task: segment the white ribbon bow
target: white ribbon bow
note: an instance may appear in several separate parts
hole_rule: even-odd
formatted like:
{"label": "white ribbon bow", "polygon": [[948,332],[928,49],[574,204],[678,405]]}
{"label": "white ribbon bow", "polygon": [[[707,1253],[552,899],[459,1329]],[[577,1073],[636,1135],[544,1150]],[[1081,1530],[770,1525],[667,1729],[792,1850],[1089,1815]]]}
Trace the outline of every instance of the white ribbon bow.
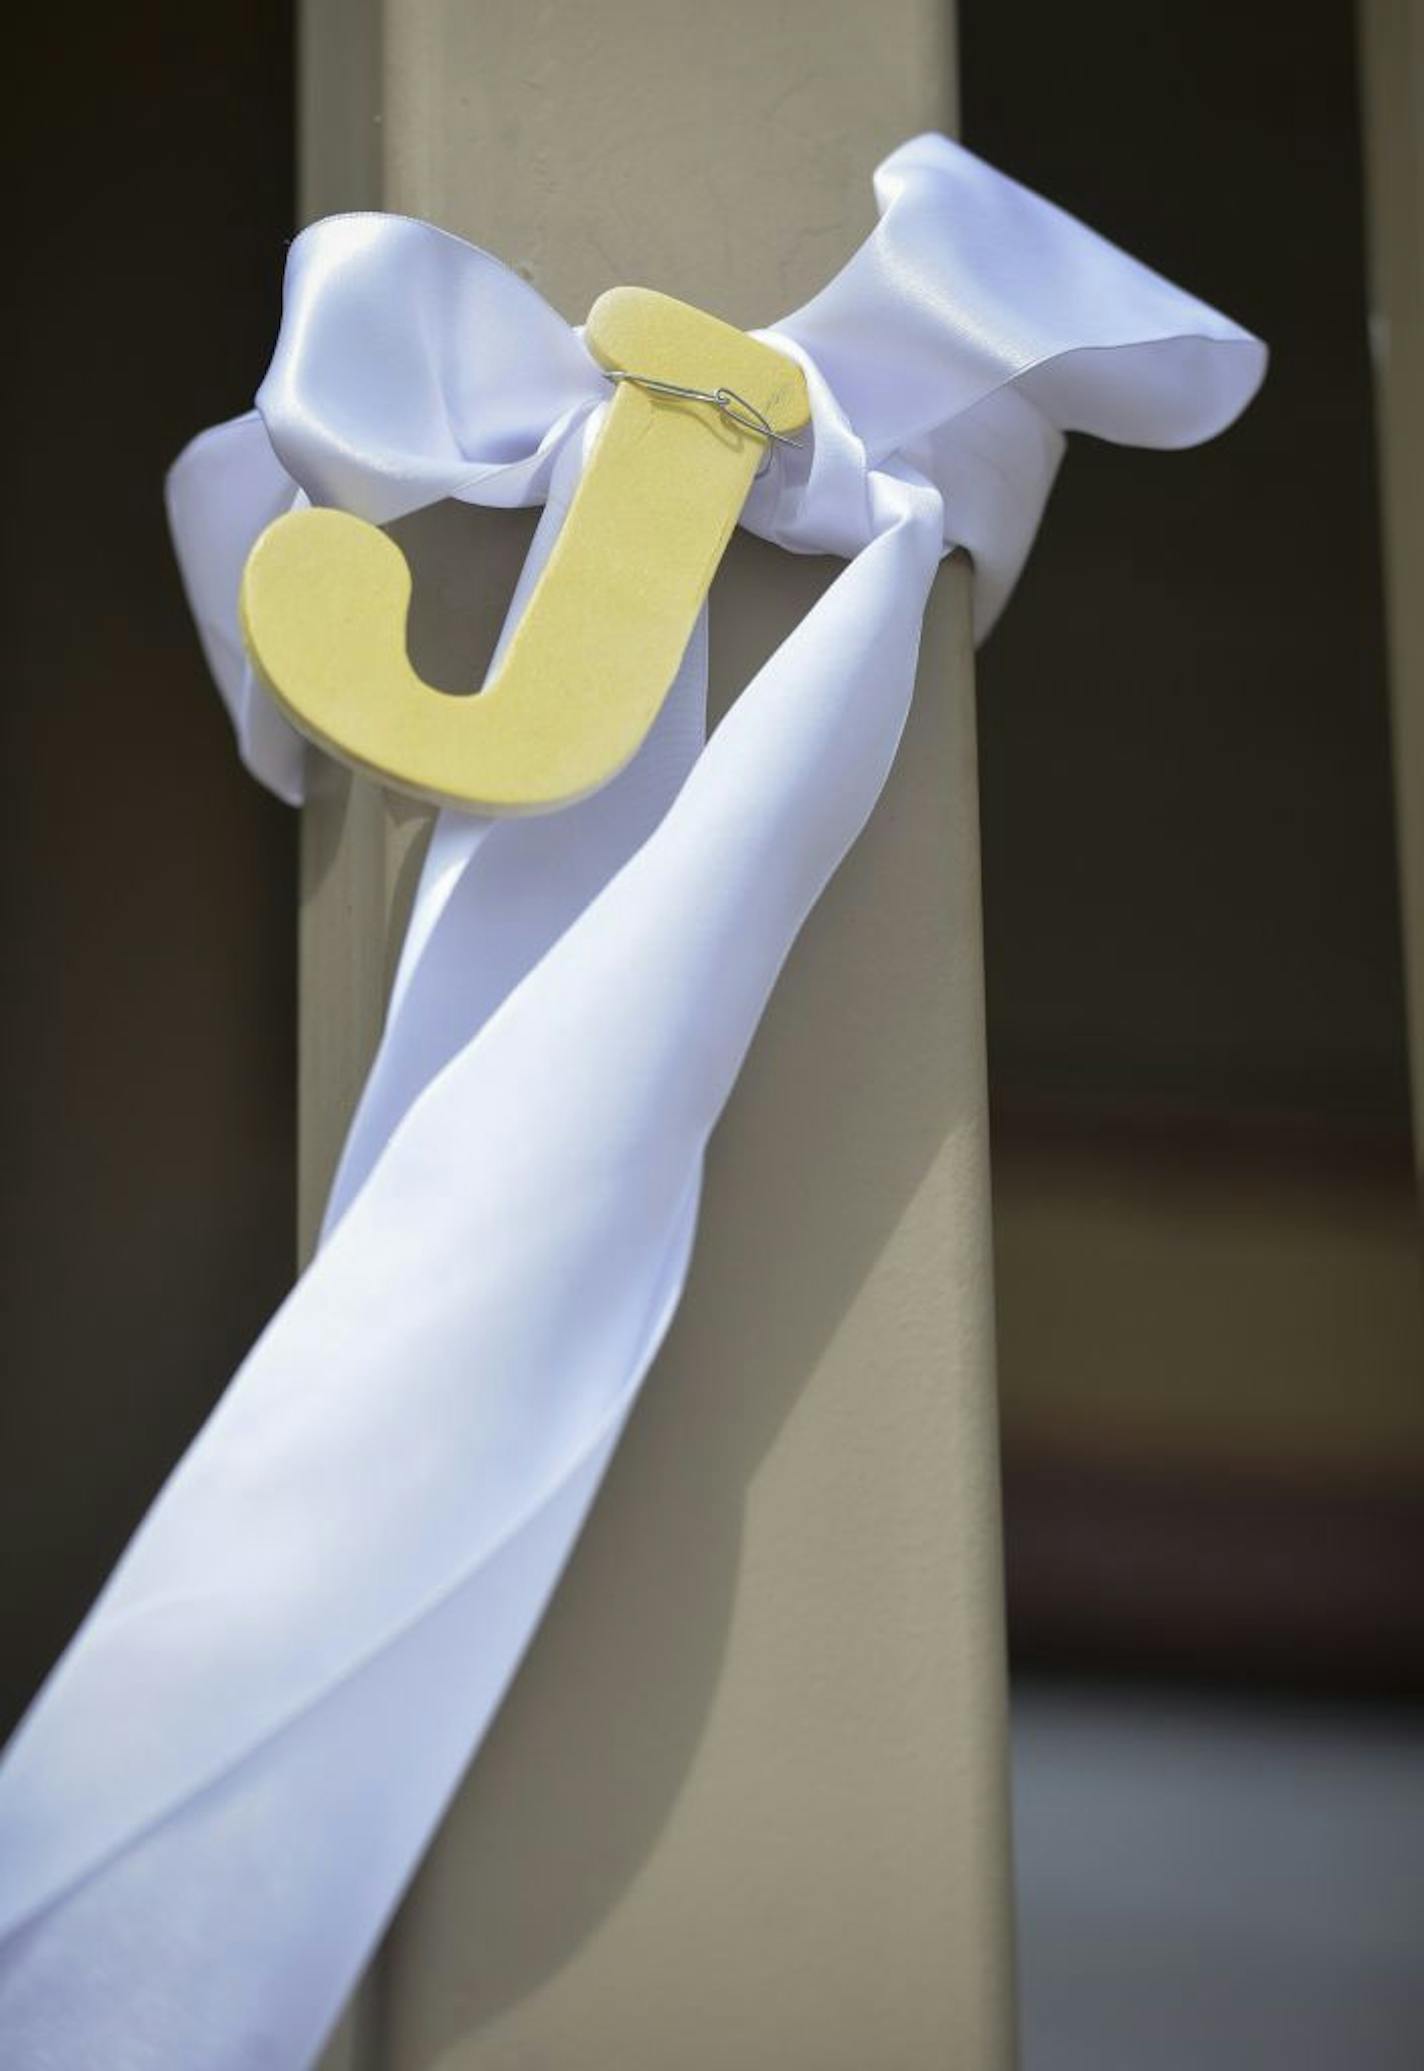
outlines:
{"label": "white ribbon bow", "polygon": [[[0,2060],[18,2066],[295,2068],[314,2056],[501,1699],[562,1567],[681,1292],[692,1242],[703,1151],[795,934],[876,802],[906,718],[925,596],[946,546],[971,550],[980,631],[1004,603],[1034,533],[1069,430],[1165,448],[1208,438],[1241,411],[1265,370],[1261,344],[942,136],[901,147],[876,174],[880,226],[824,292],[764,335],[803,363],[814,403],[813,436],[754,489],[742,522],[785,548],[852,558],[704,746],[705,617],[645,748],[605,791],[553,817],[490,822],[442,813],[427,855],[381,1046],[346,1145],[320,1251],[179,1465],[13,1739],[0,1772]],[[532,588],[596,432],[609,388],[573,330],[498,260],[424,223],[360,214],[315,224],[291,248],[281,336],[255,412],[196,439],[169,477],[173,531],[201,638],[251,769],[285,799],[300,799],[305,748],[252,681],[235,626],[239,573],[258,530],[303,495],[383,522],[441,498],[546,506],[505,630]]]}

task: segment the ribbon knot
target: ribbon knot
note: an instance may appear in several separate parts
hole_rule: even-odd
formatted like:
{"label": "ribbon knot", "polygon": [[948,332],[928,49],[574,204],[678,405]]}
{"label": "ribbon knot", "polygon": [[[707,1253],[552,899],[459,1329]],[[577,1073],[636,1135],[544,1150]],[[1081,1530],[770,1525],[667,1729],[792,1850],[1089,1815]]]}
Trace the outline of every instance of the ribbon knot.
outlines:
{"label": "ribbon knot", "polygon": [[[1214,435],[1242,409],[1264,373],[1265,348],[1237,326],[943,136],[925,135],[898,149],[875,174],[880,224],[838,276],[809,303],[758,334],[801,361],[813,401],[813,428],[804,453],[782,451],[748,500],[742,524],[790,551],[854,556],[908,501],[885,488],[873,499],[869,476],[931,484],[941,498],[943,545],[964,547],[975,562],[975,632],[982,638],[1002,608],[1024,563],[1071,430],[1122,442],[1175,448]],[[492,255],[426,223],[381,214],[329,218],[300,233],[289,252],[281,334],[254,413],[195,441],[173,469],[169,491],[176,544],[207,654],[253,772],[289,801],[300,797],[303,748],[252,679],[233,629],[240,566],[257,531],[303,496],[384,523],[446,497],[506,507],[546,501],[558,458],[607,398],[607,383],[574,330],[525,279]]]}

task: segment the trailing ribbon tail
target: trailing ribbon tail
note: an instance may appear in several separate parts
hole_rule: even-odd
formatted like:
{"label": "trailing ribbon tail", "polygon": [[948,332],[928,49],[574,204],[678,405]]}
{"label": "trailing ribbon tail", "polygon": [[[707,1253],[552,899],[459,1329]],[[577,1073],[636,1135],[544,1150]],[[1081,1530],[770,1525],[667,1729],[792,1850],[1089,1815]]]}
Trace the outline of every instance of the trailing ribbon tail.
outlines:
{"label": "trailing ribbon tail", "polygon": [[[648,841],[412,1107],[299,1290],[273,1323],[139,1533],[89,1623],[13,1746],[6,1783],[20,1817],[3,1893],[0,2013],[18,2048],[81,2044],[109,2014],[116,1966],[131,1979],[131,2033],[156,2063],[210,2062],[215,2033],[234,2067],[306,2060],[424,1846],[533,1629],[679,1295],[690,1251],[700,1157],[793,936],[879,794],[908,708],[923,602],[941,551],[937,494],[888,479],[876,492],[887,529],[845,572],[741,698]],[[438,1232],[418,1213],[411,1205],[438,1198],[447,1208]],[[128,1720],[130,1729],[93,1744],[94,1718]],[[334,1835],[351,1837],[336,1879],[329,1854]],[[405,1378],[389,1386],[394,1336]],[[183,1953],[203,1949],[200,1984]]]}

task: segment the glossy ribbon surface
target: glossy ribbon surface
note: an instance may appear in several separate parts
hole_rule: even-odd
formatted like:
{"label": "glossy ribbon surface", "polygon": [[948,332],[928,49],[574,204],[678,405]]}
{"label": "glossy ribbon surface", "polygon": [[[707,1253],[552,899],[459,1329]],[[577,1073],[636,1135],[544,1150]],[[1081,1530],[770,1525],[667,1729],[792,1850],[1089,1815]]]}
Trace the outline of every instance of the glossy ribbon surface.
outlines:
{"label": "glossy ribbon surface", "polygon": [[[560,1572],[681,1292],[693,1239],[702,1154],[796,931],[876,804],[912,695],[923,603],[946,548],[972,551],[980,632],[1004,603],[1035,531],[1069,431],[1170,448],[1212,436],[1245,406],[1265,367],[1257,341],[943,137],[924,136],[898,150],[877,174],[880,227],[822,294],[764,334],[805,366],[815,414],[803,451],[779,451],[742,522],[791,550],[845,555],[849,564],[704,744],[705,618],[646,746],[607,789],[551,818],[492,822],[442,814],[429,847],[381,1044],[346,1145],[317,1257],[237,1373],[11,1742],[0,1772],[0,2060],[10,2067],[278,2071],[312,2060],[491,1719]],[[315,224],[291,248],[280,343],[254,413],[199,437],[172,470],[169,509],[193,612],[249,768],[288,801],[302,797],[305,750],[247,672],[234,618],[240,567],[263,524],[304,497],[383,522],[442,498],[546,507],[505,631],[547,556],[608,394],[578,335],[500,261],[424,224],[365,214]]]}

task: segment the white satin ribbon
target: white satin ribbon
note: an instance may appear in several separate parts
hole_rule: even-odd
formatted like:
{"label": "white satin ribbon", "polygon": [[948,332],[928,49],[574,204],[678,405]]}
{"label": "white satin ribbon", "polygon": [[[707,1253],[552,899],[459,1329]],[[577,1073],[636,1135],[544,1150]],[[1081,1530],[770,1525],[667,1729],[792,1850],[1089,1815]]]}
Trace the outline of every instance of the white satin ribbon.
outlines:
{"label": "white satin ribbon", "polygon": [[[1265,369],[1260,343],[941,136],[897,150],[877,174],[880,227],[824,292],[765,335],[802,360],[812,389],[814,437],[755,489],[742,522],[793,551],[841,553],[850,563],[704,745],[705,620],[644,750],[606,791],[552,818],[490,822],[441,814],[423,871],[383,1039],[348,1140],[318,1253],[169,1481],[9,1746],[0,1775],[0,2061],[15,2067],[267,2071],[306,2064],[316,2053],[518,1665],[678,1300],[692,1245],[702,1154],[795,933],[872,809],[895,753],[913,684],[922,608],[945,547],[970,548],[981,631],[1013,586],[1071,429],[1161,447],[1208,438],[1244,407]],[[300,799],[305,749],[252,682],[235,626],[238,573],[257,531],[301,495],[385,521],[440,498],[547,506],[509,620],[543,565],[608,393],[576,333],[499,261],[426,224],[363,214],[316,224],[292,246],[280,340],[255,413],[202,435],[177,462],[168,486],[175,539],[200,635],[250,768],[285,799]]]}

